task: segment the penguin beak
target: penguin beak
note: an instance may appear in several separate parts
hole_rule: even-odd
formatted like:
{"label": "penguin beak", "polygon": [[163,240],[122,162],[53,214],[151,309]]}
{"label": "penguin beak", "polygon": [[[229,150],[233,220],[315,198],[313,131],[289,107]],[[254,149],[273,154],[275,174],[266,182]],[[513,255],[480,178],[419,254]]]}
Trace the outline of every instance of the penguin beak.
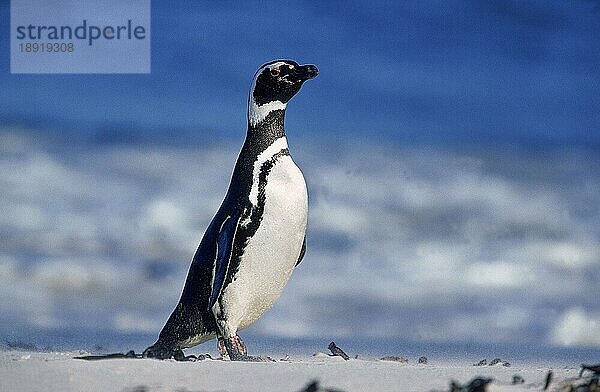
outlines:
{"label": "penguin beak", "polygon": [[297,82],[303,82],[307,80],[312,79],[316,77],[318,73],[318,69],[315,65],[307,64],[308,65],[299,66],[294,68],[294,78],[297,79]]}

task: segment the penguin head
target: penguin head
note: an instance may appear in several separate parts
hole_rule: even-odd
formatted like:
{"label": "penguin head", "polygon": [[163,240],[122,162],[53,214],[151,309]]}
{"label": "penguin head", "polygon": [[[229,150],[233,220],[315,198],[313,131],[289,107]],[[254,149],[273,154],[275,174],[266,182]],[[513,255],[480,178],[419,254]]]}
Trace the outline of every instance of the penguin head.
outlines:
{"label": "penguin head", "polygon": [[250,99],[258,106],[271,102],[278,101],[285,104],[298,92],[304,82],[317,76],[318,70],[316,66],[311,64],[304,65],[300,65],[296,62],[291,60],[276,60],[265,64],[259,68],[255,75]]}

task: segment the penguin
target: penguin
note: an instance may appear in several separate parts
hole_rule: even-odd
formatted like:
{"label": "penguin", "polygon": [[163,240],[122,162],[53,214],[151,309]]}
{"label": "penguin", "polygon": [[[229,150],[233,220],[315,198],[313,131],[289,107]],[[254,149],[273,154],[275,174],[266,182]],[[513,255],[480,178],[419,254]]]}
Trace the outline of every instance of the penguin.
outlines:
{"label": "penguin", "polygon": [[226,196],[205,232],[193,257],[179,302],[163,327],[156,342],[142,353],[143,357],[165,359],[180,356],[181,350],[217,338],[219,351],[223,357],[235,361],[264,361],[264,357],[250,356],[238,332],[256,322],[279,298],[293,271],[303,258],[306,250],[306,233],[308,209],[308,194],[304,176],[291,157],[284,128],[285,109],[288,103],[299,91],[304,82],[317,76],[318,70],[314,64],[301,65],[291,60],[275,60],[262,65],[254,75],[248,100],[247,134],[235,165]]}

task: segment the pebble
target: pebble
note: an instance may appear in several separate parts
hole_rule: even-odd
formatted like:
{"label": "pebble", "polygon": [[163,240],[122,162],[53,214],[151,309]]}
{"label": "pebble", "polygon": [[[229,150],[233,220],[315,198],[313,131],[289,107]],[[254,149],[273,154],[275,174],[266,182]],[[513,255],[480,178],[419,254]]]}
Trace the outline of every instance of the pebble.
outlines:
{"label": "pebble", "polygon": [[379,359],[382,361],[390,361],[402,363],[408,363],[408,359],[403,357],[397,356],[386,356]]}

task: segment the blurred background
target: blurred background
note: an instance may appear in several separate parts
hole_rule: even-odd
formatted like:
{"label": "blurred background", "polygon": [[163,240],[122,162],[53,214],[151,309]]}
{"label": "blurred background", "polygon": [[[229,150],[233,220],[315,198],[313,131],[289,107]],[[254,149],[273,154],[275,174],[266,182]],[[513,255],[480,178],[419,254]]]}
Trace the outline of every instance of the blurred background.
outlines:
{"label": "blurred background", "polygon": [[206,227],[224,196],[235,159],[245,136],[247,95],[253,73],[262,63],[279,57],[318,65],[320,72],[289,105],[285,123],[291,152],[306,176],[310,197],[308,251],[276,306],[242,336],[286,340],[345,338],[429,344],[561,346],[600,348],[600,1],[392,1],[252,3],[180,1],[175,4],[152,2],[152,71],[146,75],[11,75],[9,69],[9,1],[0,1],[0,109],[0,339],[5,344],[82,347],[119,345],[139,350],[152,343],[179,298],[192,255]]}

